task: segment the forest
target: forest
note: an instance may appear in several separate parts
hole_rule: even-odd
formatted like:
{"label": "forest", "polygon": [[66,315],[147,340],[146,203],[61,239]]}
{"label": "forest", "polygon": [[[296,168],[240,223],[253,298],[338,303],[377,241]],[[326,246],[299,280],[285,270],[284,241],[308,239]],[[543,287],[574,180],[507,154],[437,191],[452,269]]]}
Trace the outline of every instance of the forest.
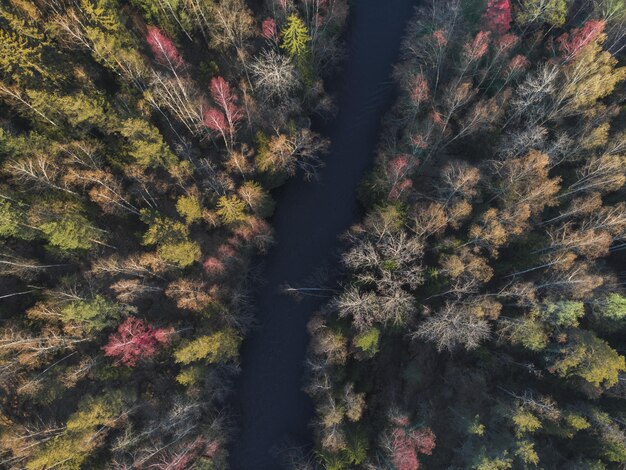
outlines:
{"label": "forest", "polygon": [[[0,468],[9,470],[88,469],[224,470],[232,467],[231,449],[241,430],[233,404],[245,341],[261,330],[254,290],[265,289],[262,266],[276,245],[272,220],[285,185],[314,185],[326,192],[323,169],[334,144],[316,123],[332,121],[342,101],[333,93],[353,50],[343,44],[361,4],[380,0],[0,0]],[[356,192],[363,211],[342,238],[336,265],[284,290],[319,300],[307,317],[310,341],[306,358],[278,358],[302,364],[301,384],[312,404],[309,445],[288,456],[290,470],[532,469],[603,470],[626,468],[626,131],[626,0],[421,0],[409,19],[393,74],[394,101],[384,116],[372,168]]]}
{"label": "forest", "polygon": [[332,296],[310,320],[307,391],[315,403],[315,462],[302,462],[298,468],[415,470],[420,468],[493,470],[506,469],[617,469],[626,466],[626,398],[624,254],[626,231],[626,148],[625,91],[626,3],[622,0],[428,0],[421,3],[407,29],[394,77],[399,91],[396,102],[385,118],[374,169],[360,186],[359,197],[368,213],[344,235],[340,282]]}
{"label": "forest", "polygon": [[311,128],[311,118],[331,116],[334,102],[325,90],[324,79],[343,56],[339,38],[348,12],[344,0],[270,0],[253,4],[240,0],[3,0],[0,4],[0,376],[0,469],[227,469],[229,444],[235,427],[227,402],[239,369],[239,347],[254,322],[249,290],[254,278],[251,259],[266,252],[274,241],[268,220],[276,205],[269,192],[294,176],[313,180],[330,143]]}

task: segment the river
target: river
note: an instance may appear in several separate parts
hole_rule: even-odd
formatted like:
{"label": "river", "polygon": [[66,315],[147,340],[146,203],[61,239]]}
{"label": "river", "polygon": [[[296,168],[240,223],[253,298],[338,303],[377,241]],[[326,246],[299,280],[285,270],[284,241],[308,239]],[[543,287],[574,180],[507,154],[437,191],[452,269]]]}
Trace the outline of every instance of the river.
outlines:
{"label": "river", "polygon": [[232,470],[276,470],[281,468],[279,455],[287,448],[300,447],[306,450],[312,445],[312,435],[309,425],[314,413],[311,401],[302,390],[306,351],[309,338],[306,329],[307,321],[323,300],[309,297],[299,302],[281,293],[281,286],[286,283],[297,285],[322,266],[336,263],[336,253],[340,246],[338,237],[360,218],[361,212],[355,196],[358,185],[372,166],[382,118],[393,102],[395,90],[390,77],[393,65],[397,60],[403,31],[418,0],[355,0],[350,2],[350,14],[346,32],[347,56],[343,67],[330,87],[338,95],[338,114],[320,130],[332,140],[332,147],[318,181],[307,183],[294,178],[275,193],[278,208],[271,221],[276,233],[276,245],[266,256],[262,275],[263,283],[254,298],[258,326],[243,343],[241,360],[242,372],[237,382],[234,403],[239,419],[239,430],[230,448]]}

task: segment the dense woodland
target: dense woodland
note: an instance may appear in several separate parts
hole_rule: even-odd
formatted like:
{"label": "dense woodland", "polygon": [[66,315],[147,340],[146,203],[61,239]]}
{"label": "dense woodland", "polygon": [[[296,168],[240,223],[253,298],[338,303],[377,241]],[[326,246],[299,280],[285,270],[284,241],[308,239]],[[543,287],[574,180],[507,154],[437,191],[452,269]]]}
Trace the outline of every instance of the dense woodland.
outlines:
{"label": "dense woodland", "polygon": [[3,0],[0,4],[0,364],[0,469],[227,469],[227,446],[233,424],[226,405],[233,377],[238,372],[238,347],[252,323],[249,295],[251,257],[272,245],[272,229],[265,220],[275,207],[269,191],[297,173],[312,179],[329,143],[310,129],[311,116],[328,116],[334,109],[321,79],[342,55],[337,40],[348,11],[344,0],[271,0],[247,4],[244,0]]}
{"label": "dense woodland", "polygon": [[626,246],[626,148],[625,91],[626,3],[622,0],[431,0],[424,3],[409,26],[395,75],[401,93],[386,122],[375,169],[361,187],[360,198],[369,211],[363,221],[348,231],[342,261],[345,277],[331,301],[311,319],[308,392],[315,401],[317,461],[329,470],[349,468],[415,470],[421,467],[488,470],[536,468],[557,469],[614,469],[626,466],[626,400],[624,253]]}

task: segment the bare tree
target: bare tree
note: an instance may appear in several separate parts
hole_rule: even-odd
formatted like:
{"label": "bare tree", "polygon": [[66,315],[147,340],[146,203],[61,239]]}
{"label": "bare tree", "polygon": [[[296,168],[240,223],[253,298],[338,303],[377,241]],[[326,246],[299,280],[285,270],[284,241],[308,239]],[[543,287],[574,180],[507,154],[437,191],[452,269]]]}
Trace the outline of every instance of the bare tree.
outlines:
{"label": "bare tree", "polygon": [[450,302],[446,302],[444,306],[421,323],[413,335],[414,338],[434,343],[439,352],[446,350],[452,352],[462,347],[468,350],[474,349],[490,337],[490,327],[487,321],[474,315],[466,306]]}

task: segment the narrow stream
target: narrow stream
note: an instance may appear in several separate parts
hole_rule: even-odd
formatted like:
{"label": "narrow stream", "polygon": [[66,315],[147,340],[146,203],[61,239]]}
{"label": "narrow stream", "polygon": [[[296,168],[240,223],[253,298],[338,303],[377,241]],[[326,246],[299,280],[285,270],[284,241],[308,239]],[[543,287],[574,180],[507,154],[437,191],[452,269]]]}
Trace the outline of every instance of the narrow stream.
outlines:
{"label": "narrow stream", "polygon": [[265,258],[263,277],[264,284],[253,299],[259,325],[244,342],[241,362],[242,372],[238,382],[234,403],[240,416],[240,431],[230,448],[232,470],[276,470],[281,468],[279,454],[287,448],[299,447],[310,448],[312,439],[309,423],[313,416],[312,403],[302,390],[305,356],[308,340],[305,323],[321,303],[321,299],[308,298],[300,302],[281,294],[280,287],[285,283],[296,285],[320,267],[335,263],[339,236],[359,219],[359,208],[355,196],[358,185],[372,165],[382,117],[392,104],[394,89],[390,76],[393,65],[396,61],[404,28],[419,0],[352,0],[347,35],[347,60],[331,87],[338,92],[339,113],[323,130],[333,143],[319,181],[307,183],[294,179],[277,193],[277,210],[271,222],[276,232],[276,245]]}

